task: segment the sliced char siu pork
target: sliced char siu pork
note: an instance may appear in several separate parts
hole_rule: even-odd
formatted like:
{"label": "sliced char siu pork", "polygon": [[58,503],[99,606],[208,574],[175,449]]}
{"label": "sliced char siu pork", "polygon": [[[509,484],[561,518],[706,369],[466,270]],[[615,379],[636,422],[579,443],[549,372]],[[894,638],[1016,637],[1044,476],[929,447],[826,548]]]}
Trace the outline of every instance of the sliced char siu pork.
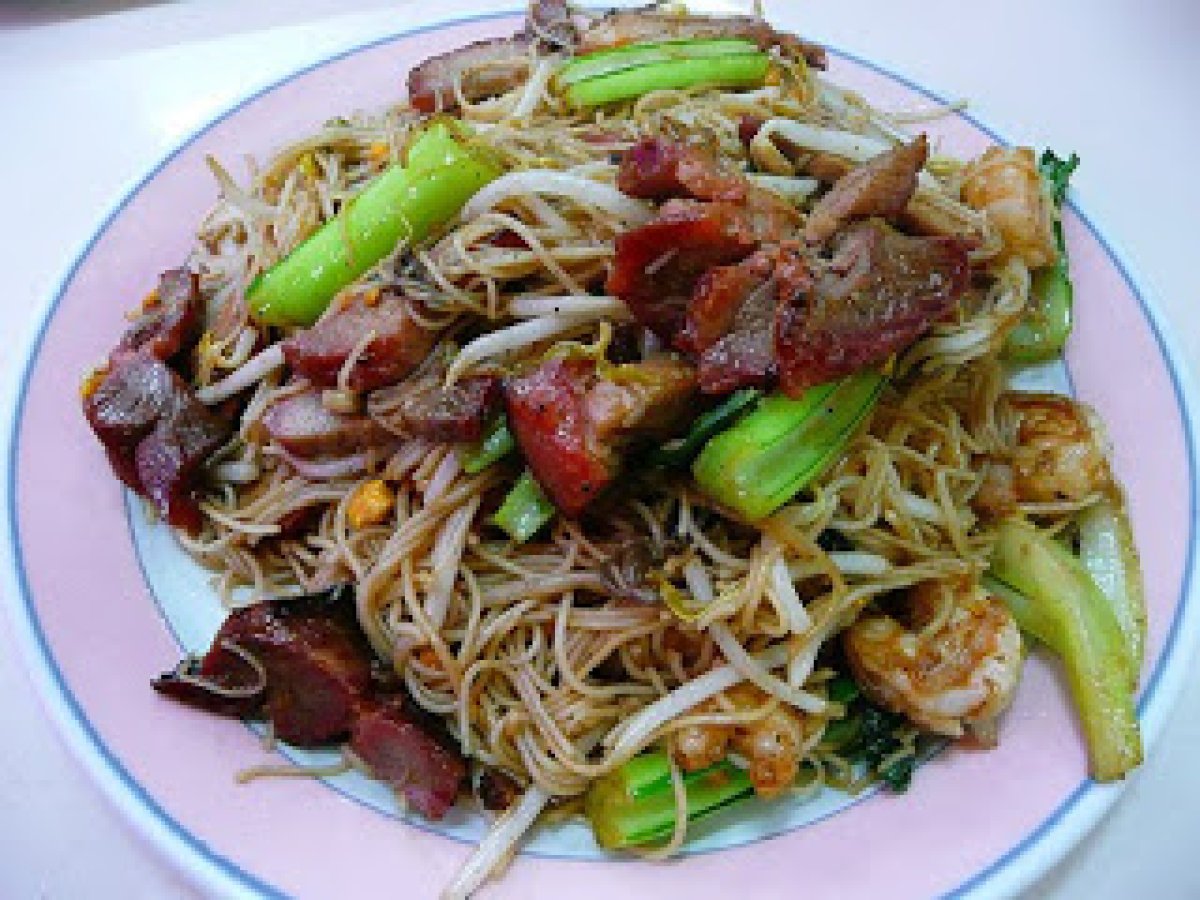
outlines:
{"label": "sliced char siu pork", "polygon": [[417,369],[432,349],[439,335],[417,319],[410,299],[386,289],[377,295],[355,297],[349,305],[327,315],[314,325],[296,333],[282,343],[284,357],[291,368],[318,387],[335,387],[339,374],[353,353],[357,355],[348,376],[347,386],[354,391],[368,391],[399,382]]}
{"label": "sliced char siu pork", "polygon": [[184,269],[172,269],[160,275],[158,287],[124,334],[115,351],[119,353],[144,350],[154,357],[165,362],[177,356],[182,351],[191,348],[199,338],[202,318],[198,276]]}
{"label": "sliced char siu pork", "polygon": [[601,375],[594,360],[581,358],[555,358],[520,376],[510,379],[506,386],[506,403],[510,426],[533,475],[556,506],[569,517],[578,517],[617,475],[624,447],[638,438],[669,433],[688,417],[695,390],[695,372],[690,365],[672,357],[664,357],[608,367]]}
{"label": "sliced char siu pork", "polygon": [[684,328],[675,345],[697,353],[699,387],[706,394],[724,394],[743,387],[769,387],[777,375],[776,348],[776,324],[780,309],[789,308],[800,300],[811,287],[808,263],[793,246],[777,245],[759,251],[737,265],[710,269],[699,281],[690,303]]}
{"label": "sliced char siu pork", "polygon": [[617,186],[623,193],[636,198],[662,201],[673,198],[738,201],[746,197],[748,186],[746,178],[739,173],[723,171],[710,154],[696,147],[652,137],[643,139],[624,152],[618,172]]}
{"label": "sliced char siu pork", "polygon": [[775,340],[781,388],[794,397],[810,386],[844,376],[881,361],[912,343],[934,323],[952,314],[969,281],[968,245],[954,239],[906,236],[878,218],[853,225],[835,240],[832,259],[823,264],[813,283],[813,289],[780,309]]}
{"label": "sliced char siu pork", "polygon": [[674,342],[686,320],[688,306],[702,276],[712,267],[736,264],[752,254],[761,244],[782,241],[795,232],[795,211],[775,195],[752,186],[742,174],[725,170],[707,151],[658,138],[647,138],[625,153],[617,176],[621,191],[636,197],[664,200],[654,221],[620,235],[616,240],[614,265],[607,282],[607,290],[623,300],[637,321],[680,350],[688,347]]}
{"label": "sliced char siu pork", "polygon": [[918,174],[924,165],[928,154],[927,140],[923,134],[909,144],[896,147],[882,153],[838,179],[831,189],[818,201],[810,213],[805,226],[804,237],[810,243],[822,243],[853,221],[871,217],[894,218],[904,211],[917,186]]}
{"label": "sliced char siu pork", "polygon": [[397,435],[423,438],[432,442],[449,443],[473,442],[482,437],[485,427],[501,409],[503,400],[502,380],[497,372],[479,371],[450,384],[446,384],[447,354],[438,349],[433,351],[417,371],[400,383],[376,392],[369,398],[368,408],[372,417]]}
{"label": "sliced char siu pork", "polygon": [[412,806],[431,819],[440,819],[451,806],[466,778],[466,763],[439,728],[416,709],[392,681],[374,677],[372,652],[357,624],[352,603],[327,595],[255,603],[230,613],[204,657],[189,660],[152,682],[155,690],[165,696],[219,715],[268,719],[277,738],[297,746],[314,746],[345,740],[375,776],[400,792]]}
{"label": "sliced char siu pork", "polygon": [[[817,202],[802,229],[791,225],[763,190],[745,186],[739,199],[737,173],[722,172],[703,151],[656,138],[643,139],[624,156],[617,183],[629,195],[665,200],[655,221],[618,236],[607,290],[622,299],[636,320],[674,348],[695,357],[700,391],[721,395],[742,387],[780,387],[790,395],[883,361],[952,313],[969,280],[968,243],[954,238],[907,237],[881,217],[900,218],[912,196],[928,151],[924,135],[850,170]],[[756,131],[760,123],[747,121],[745,131]]]}
{"label": "sliced char siu pork", "polygon": [[741,38],[754,42],[763,50],[776,46],[796,57],[802,57],[812,68],[823,69],[828,65],[824,48],[787,33],[777,31],[758,16],[713,16],[693,14],[678,14],[650,6],[638,9],[613,10],[595,21],[581,33],[577,52],[584,54],[635,43],[650,43],[677,40],[728,38]]}
{"label": "sliced char siu pork", "polygon": [[[158,692],[213,712],[249,716],[261,713],[271,724],[277,738],[298,746],[318,745],[348,736],[359,704],[371,691],[371,650],[353,618],[352,606],[320,596],[256,603],[230,612],[208,651],[193,668],[164,675],[152,683]],[[206,684],[247,695],[231,707],[221,691],[206,690]]]}
{"label": "sliced char siu pork", "polygon": [[533,53],[537,47],[553,50],[572,50],[578,39],[578,26],[565,0],[537,0],[529,5],[524,29],[511,36],[475,42],[431,57],[409,71],[407,82],[410,101],[415,108],[424,113],[453,110],[459,106],[458,90],[466,100],[473,102],[505,93],[521,84],[529,70]]}
{"label": "sliced char siu pork", "polygon": [[373,775],[403,794],[407,802],[429,819],[440,820],[453,805],[466,780],[467,772],[466,762],[442,729],[401,693],[372,697],[360,708],[352,729],[350,748],[367,766]]}
{"label": "sliced char siu pork", "polygon": [[263,415],[263,424],[269,434],[279,445],[292,454],[307,459],[322,457],[342,457],[392,443],[394,438],[387,430],[366,415],[337,413],[330,410],[323,403],[320,392],[309,390],[291,396],[272,404]]}
{"label": "sliced char siu pork", "polygon": [[115,473],[127,486],[151,500],[172,526],[196,532],[202,523],[194,493],[201,466],[232,434],[232,426],[200,403],[180,376],[145,347],[136,351],[114,351],[106,369],[86,387],[83,402],[85,416],[104,447]]}
{"label": "sliced char siu pork", "polygon": [[741,206],[726,202],[706,203],[690,200],[671,200],[663,205],[656,221],[618,236],[613,270],[608,277],[607,290],[622,299],[636,320],[669,343],[683,326],[692,294],[700,277],[712,267],[739,262],[756,250],[758,242],[750,217]]}

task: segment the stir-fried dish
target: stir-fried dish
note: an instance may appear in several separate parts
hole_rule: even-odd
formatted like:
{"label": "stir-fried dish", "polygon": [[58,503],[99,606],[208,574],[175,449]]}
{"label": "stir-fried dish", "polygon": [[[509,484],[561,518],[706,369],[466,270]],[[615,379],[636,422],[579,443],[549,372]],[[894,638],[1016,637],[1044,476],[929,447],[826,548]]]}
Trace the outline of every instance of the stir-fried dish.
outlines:
{"label": "stir-fried dish", "polygon": [[708,18],[660,8],[591,15],[542,0],[519,33],[429,58],[408,73],[408,98],[384,110],[333,119],[236,179],[210,158],[220,194],[181,267],[163,274],[106,362],[84,382],[83,409],[119,478],[174,528],[183,547],[209,570],[230,613],[208,649],[153,681],[161,694],[221,714],[266,720],[275,741],[344,747],[344,761],[390,784],[416,813],[435,820],[473,794],[496,823],[447,895],[466,896],[497,868],[542,813],[583,814],[603,847],[664,855],[680,847],[690,821],[747,797],[881,783],[902,791],[927,753],[943,741],[996,742],[1032,637],[1061,659],[1098,780],[1119,779],[1142,758],[1134,699],[1146,628],[1140,570],[1097,416],[1069,397],[1009,389],[1011,366],[1057,358],[1070,332],[1073,296],[1059,209],[1076,159],[994,146],[972,161],[943,156],[912,115],[904,124],[826,79],[822,48],[753,18]]}

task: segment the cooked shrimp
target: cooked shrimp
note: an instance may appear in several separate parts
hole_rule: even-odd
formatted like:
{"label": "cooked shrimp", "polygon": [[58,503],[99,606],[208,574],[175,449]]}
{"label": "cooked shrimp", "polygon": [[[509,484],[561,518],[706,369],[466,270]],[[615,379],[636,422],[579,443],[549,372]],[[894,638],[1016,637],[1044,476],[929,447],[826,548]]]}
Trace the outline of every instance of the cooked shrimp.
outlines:
{"label": "cooked shrimp", "polygon": [[1019,500],[1030,502],[1062,500],[1080,500],[1109,486],[1113,480],[1101,438],[1093,424],[1094,418],[1087,407],[1061,395],[1010,392],[1000,401],[1019,417],[1018,443],[1013,456],[1014,487]]}
{"label": "cooked shrimp", "polygon": [[971,500],[972,510],[986,518],[1001,518],[1017,513],[1019,501],[1016,493],[1015,478],[1012,467],[1006,460],[985,460],[981,467],[982,477],[980,486]]}
{"label": "cooked shrimp", "polygon": [[1022,660],[1020,631],[1005,605],[971,582],[925,582],[908,592],[908,627],[889,614],[864,615],[844,633],[844,650],[856,680],[870,698],[884,707],[906,717],[921,728],[950,737],[961,737],[968,728],[974,733],[988,734],[997,717],[1011,702],[1020,675]]}
{"label": "cooked shrimp", "polygon": [[[735,725],[719,724],[690,725],[676,731],[671,737],[670,748],[675,761],[686,771],[694,771],[719,762],[731,749],[746,760],[750,779],[757,795],[764,797],[777,796],[793,784],[799,771],[800,751],[805,735],[803,716],[791,707],[777,706],[761,717]],[[755,686],[741,685],[727,692],[726,698],[738,710],[748,710],[763,706],[767,701],[766,694]],[[715,701],[711,701],[696,710],[702,713],[718,712],[722,707]]]}
{"label": "cooked shrimp", "polygon": [[984,468],[984,480],[973,501],[974,508],[983,515],[1002,516],[1015,512],[1020,503],[1050,503],[1082,500],[1110,489],[1114,483],[1103,438],[1095,417],[1087,407],[1064,396],[1036,393],[1010,392],[1001,397],[1000,408],[1015,417],[1014,444],[1011,453],[1004,458],[989,461]]}
{"label": "cooked shrimp", "polygon": [[992,147],[965,167],[961,193],[963,201],[969,206],[985,213],[1000,233],[1005,247],[999,259],[1018,257],[1031,269],[1047,266],[1058,258],[1053,229],[1053,205],[1040,178],[1034,153],[1029,147],[1009,148]]}
{"label": "cooked shrimp", "polygon": [[805,734],[800,714],[790,707],[779,706],[765,717],[735,729],[732,745],[734,750],[743,756],[749,764],[748,774],[757,795],[766,798],[777,796],[794,783],[799,770],[799,751]]}
{"label": "cooked shrimp", "polygon": [[696,724],[683,727],[671,736],[671,752],[677,764],[686,771],[696,771],[716,763],[725,757],[734,732],[733,726],[713,724]]}

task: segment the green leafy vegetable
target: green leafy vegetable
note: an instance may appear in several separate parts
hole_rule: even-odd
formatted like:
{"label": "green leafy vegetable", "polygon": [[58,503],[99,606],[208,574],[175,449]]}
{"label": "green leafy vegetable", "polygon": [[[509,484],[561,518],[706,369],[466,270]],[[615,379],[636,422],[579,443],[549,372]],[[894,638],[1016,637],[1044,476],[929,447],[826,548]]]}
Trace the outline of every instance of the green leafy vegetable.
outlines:
{"label": "green leafy vegetable", "polygon": [[[663,842],[670,838],[676,824],[677,810],[667,754],[661,750],[639,754],[619,768],[593,782],[589,788],[584,801],[585,814],[599,844],[607,849],[619,849]],[[686,813],[689,823],[753,793],[748,773],[726,760],[707,768],[683,775],[686,797]]]}
{"label": "green leafy vegetable", "polygon": [[862,766],[871,780],[878,780],[891,790],[900,793],[907,790],[925,747],[913,727],[903,717],[880,708],[866,700],[855,683],[843,675],[830,683],[829,698],[847,704],[846,716],[827,725],[821,743],[852,763]]}
{"label": "green leafy vegetable", "polygon": [[857,738],[861,723],[859,717],[848,717],[832,721],[827,725],[822,737],[821,744],[836,750],[848,745]]}
{"label": "green leafy vegetable", "polygon": [[325,224],[275,266],[254,281],[247,292],[247,301],[254,316],[262,323],[277,325],[310,325],[323,313],[336,294],[391,253],[401,240],[414,243],[424,240],[434,229],[454,216],[479,189],[500,175],[500,167],[456,138],[447,122],[437,122],[426,129],[411,146],[406,166],[392,165],[347,203],[337,217]]}
{"label": "green leafy vegetable", "polygon": [[1132,687],[1135,666],[1126,637],[1111,604],[1078,559],[1063,546],[1026,521],[1014,518],[1002,521],[993,550],[988,587],[1006,602],[1021,628],[1049,647],[1062,661],[1088,745],[1092,777],[1099,781],[1117,780],[1141,762],[1143,752]]}
{"label": "green leafy vegetable", "polygon": [[462,464],[464,471],[470,474],[476,474],[505,458],[516,449],[516,441],[508,427],[506,417],[501,415],[492,422],[483,438],[463,451]]}
{"label": "green leafy vegetable", "polygon": [[1070,178],[1081,162],[1077,154],[1073,153],[1065,160],[1059,157],[1051,150],[1047,148],[1043,153],[1039,161],[1039,172],[1051,190],[1051,196],[1056,206],[1061,207],[1064,201]]}
{"label": "green leafy vegetable", "polygon": [[916,764],[915,742],[909,750],[897,734],[898,730],[908,725],[902,717],[869,705],[863,709],[860,730],[855,746],[848,754],[851,758],[860,759],[893,791],[903,792],[909,787]]}
{"label": "green leafy vegetable", "polygon": [[[1057,262],[1033,273],[1030,289],[1032,305],[1005,340],[1005,356],[1019,362],[1039,362],[1053,359],[1061,353],[1073,325],[1073,287],[1069,274],[1066,246],[1060,216],[1056,215],[1053,226],[1058,255]],[[1064,201],[1070,177],[1080,162],[1076,153],[1064,161],[1047,148],[1040,160],[1039,171],[1058,213]]]}
{"label": "green leafy vegetable", "polygon": [[759,405],[731,428],[715,436],[706,445],[692,468],[697,484],[712,497],[753,520],[764,518],[792,498],[835,460],[873,408],[884,386],[884,376],[872,371],[862,371],[839,381],[812,387],[798,400],[777,393],[764,398]]}
{"label": "green leafy vegetable", "polygon": [[556,509],[551,501],[547,498],[533,475],[527,469],[520,477],[508,494],[493,518],[494,523],[517,543],[525,543],[554,518]]}
{"label": "green leafy vegetable", "polygon": [[763,393],[753,387],[733,392],[716,407],[698,416],[685,436],[668,442],[653,450],[646,459],[650,465],[665,468],[681,468],[691,463],[706,442],[718,433],[730,427],[745,413],[756,405]]}
{"label": "green leafy vegetable", "polygon": [[766,77],[771,59],[751,42],[738,39],[699,39],[651,44],[635,44],[581,56],[565,64],[554,79],[571,106],[590,107],[635,98],[655,90],[703,87],[751,87],[761,85]]}
{"label": "green leafy vegetable", "polygon": [[843,675],[831,680],[827,688],[827,698],[835,703],[847,704],[855,700],[861,695],[861,691],[857,684],[850,678]]}

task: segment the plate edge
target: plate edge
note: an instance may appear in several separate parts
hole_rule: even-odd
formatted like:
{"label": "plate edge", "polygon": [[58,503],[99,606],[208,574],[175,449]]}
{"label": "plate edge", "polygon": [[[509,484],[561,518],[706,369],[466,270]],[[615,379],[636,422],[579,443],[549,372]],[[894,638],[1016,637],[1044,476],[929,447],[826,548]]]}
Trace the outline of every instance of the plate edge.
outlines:
{"label": "plate edge", "polygon": [[[8,615],[29,678],[67,746],[101,788],[102,792],[143,838],[168,852],[169,861],[197,884],[209,888],[249,887],[264,896],[280,896],[278,892],[209,850],[169,816],[113,758],[67,691],[34,617],[20,549],[20,530],[16,513],[16,463],[28,381],[59,301],[82,263],[106,229],[147,183],[194,141],[253,101],[302,75],[343,58],[412,35],[449,26],[508,17],[520,13],[511,9],[449,18],[398,31],[357,44],[304,65],[249,93],[189,133],[141,176],[128,180],[91,234],[85,238],[21,342],[24,352],[8,389],[14,416],[2,439],[0,462],[6,474],[0,492],[5,510],[1,530],[6,576],[14,600]],[[1193,429],[1200,427],[1194,374],[1165,327],[1161,312],[1134,273],[1127,254],[1084,213],[1082,200],[1072,199],[1068,203],[1115,264],[1138,301],[1166,363],[1184,430],[1186,455],[1193,476],[1190,488],[1191,534],[1180,593],[1180,603],[1163,646],[1163,658],[1148,684],[1140,713],[1147,754],[1159,738],[1193,663],[1200,627],[1196,579],[1196,478],[1200,471]],[[975,898],[1014,894],[1034,883],[1091,831],[1124,790],[1125,784],[1100,786],[1085,780],[1038,830],[946,896]],[[900,74],[829,43],[831,51],[937,101],[946,99]],[[1040,831],[1071,811],[1082,819],[1069,834]],[[1049,840],[1052,847],[1021,870],[1012,856],[1024,854]],[[1000,143],[1009,143],[1001,132],[962,111],[967,120]]]}

